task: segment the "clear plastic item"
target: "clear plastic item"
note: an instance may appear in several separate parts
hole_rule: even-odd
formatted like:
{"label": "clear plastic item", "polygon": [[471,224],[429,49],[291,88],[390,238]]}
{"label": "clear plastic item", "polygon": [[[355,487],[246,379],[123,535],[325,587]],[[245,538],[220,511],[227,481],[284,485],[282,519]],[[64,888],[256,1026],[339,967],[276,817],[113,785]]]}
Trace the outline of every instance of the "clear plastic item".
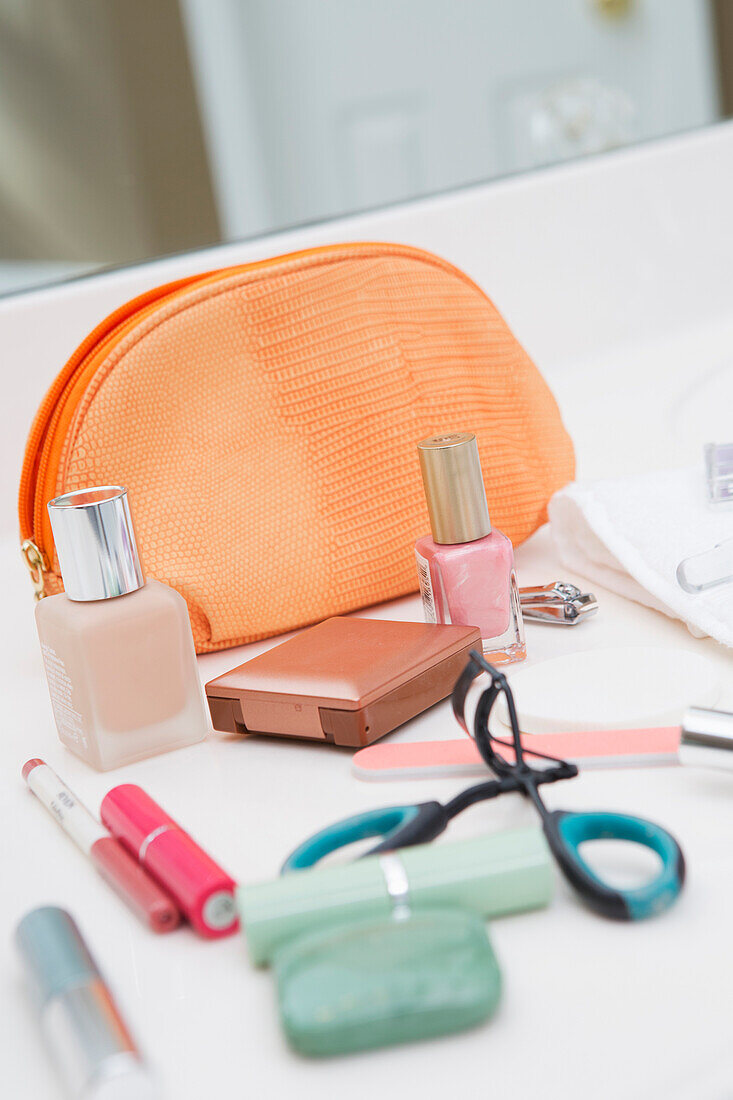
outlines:
{"label": "clear plastic item", "polygon": [[[710,589],[733,581],[733,537],[724,540],[705,550],[682,559],[677,566],[676,576],[681,589],[691,594],[698,594]],[[733,509],[733,443],[720,444],[708,443],[703,450],[706,492],[708,504],[716,509]]]}
{"label": "clear plastic item", "polygon": [[677,567],[676,573],[677,581],[682,589],[691,594],[698,594],[710,589],[733,581],[733,537],[719,543],[709,549],[682,559]]}
{"label": "clear plastic item", "polygon": [[733,508],[733,443],[719,444],[709,443],[704,446],[704,457],[705,475],[707,494],[709,503],[717,507]]}

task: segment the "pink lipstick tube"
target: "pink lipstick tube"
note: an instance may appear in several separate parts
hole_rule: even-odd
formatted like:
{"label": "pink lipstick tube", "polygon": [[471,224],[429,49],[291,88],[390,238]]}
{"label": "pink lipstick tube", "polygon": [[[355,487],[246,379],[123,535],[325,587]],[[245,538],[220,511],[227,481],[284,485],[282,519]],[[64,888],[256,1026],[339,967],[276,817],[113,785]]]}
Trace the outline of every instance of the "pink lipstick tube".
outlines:
{"label": "pink lipstick tube", "polygon": [[137,785],[123,784],[109,791],[101,803],[101,817],[105,825],[173,898],[197,933],[205,937],[218,938],[235,932],[239,925],[234,898],[235,883],[160,806]]}

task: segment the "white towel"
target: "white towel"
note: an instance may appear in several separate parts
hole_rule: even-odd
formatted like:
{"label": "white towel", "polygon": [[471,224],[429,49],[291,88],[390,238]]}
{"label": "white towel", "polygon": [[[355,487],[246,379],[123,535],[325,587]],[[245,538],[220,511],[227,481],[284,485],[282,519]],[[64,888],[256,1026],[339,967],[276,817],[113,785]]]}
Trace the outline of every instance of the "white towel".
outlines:
{"label": "white towel", "polygon": [[[733,582],[691,595],[682,589],[675,576],[680,560],[708,550],[724,540],[733,538],[733,511],[712,507],[707,501],[702,467],[583,483],[577,481],[554,495],[548,508],[553,537],[563,562],[569,569],[620,594],[685,622],[693,636],[709,636],[728,646],[733,646]],[[733,573],[733,547],[731,543],[728,571]]]}

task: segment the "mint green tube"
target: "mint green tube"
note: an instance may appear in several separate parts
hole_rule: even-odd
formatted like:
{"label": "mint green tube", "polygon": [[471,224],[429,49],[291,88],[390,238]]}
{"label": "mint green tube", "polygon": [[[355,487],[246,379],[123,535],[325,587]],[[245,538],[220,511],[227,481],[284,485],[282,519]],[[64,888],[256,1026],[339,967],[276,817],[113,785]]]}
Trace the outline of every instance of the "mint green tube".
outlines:
{"label": "mint green tube", "polygon": [[[398,902],[414,910],[448,907],[464,909],[487,919],[548,905],[553,885],[550,855],[542,830],[534,827],[497,833],[468,840],[410,847],[384,855],[369,856],[344,865],[321,867],[294,872],[268,882],[238,887],[237,900],[252,962],[258,965],[269,963],[277,949],[300,934],[344,922],[391,915],[395,908],[395,859],[401,862],[408,892]],[[392,881],[392,893],[388,887],[388,875]]]}

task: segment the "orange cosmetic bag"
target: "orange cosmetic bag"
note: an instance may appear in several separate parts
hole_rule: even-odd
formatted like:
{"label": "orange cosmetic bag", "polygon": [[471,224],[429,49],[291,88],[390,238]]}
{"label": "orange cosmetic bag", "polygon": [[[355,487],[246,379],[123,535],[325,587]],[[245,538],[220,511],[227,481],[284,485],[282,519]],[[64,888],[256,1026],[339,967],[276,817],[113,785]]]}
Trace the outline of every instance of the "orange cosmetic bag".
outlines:
{"label": "orange cosmetic bag", "polygon": [[19,513],[24,552],[39,596],[63,590],[45,503],[60,493],[94,485],[121,484],[128,488],[145,571],[177,589],[187,602],[198,652],[238,645],[417,590],[413,544],[429,527],[416,449],[421,438],[447,430],[473,430],[478,437],[492,521],[518,544],[544,522],[550,495],[574,476],[574,453],[550,390],[491,302],[464,273],[432,254],[399,245],[366,243],[331,246],[196,276],[157,288],[131,301],[106,318],[83,342],[54,381],[37,414],[28,440],[20,487]]}

